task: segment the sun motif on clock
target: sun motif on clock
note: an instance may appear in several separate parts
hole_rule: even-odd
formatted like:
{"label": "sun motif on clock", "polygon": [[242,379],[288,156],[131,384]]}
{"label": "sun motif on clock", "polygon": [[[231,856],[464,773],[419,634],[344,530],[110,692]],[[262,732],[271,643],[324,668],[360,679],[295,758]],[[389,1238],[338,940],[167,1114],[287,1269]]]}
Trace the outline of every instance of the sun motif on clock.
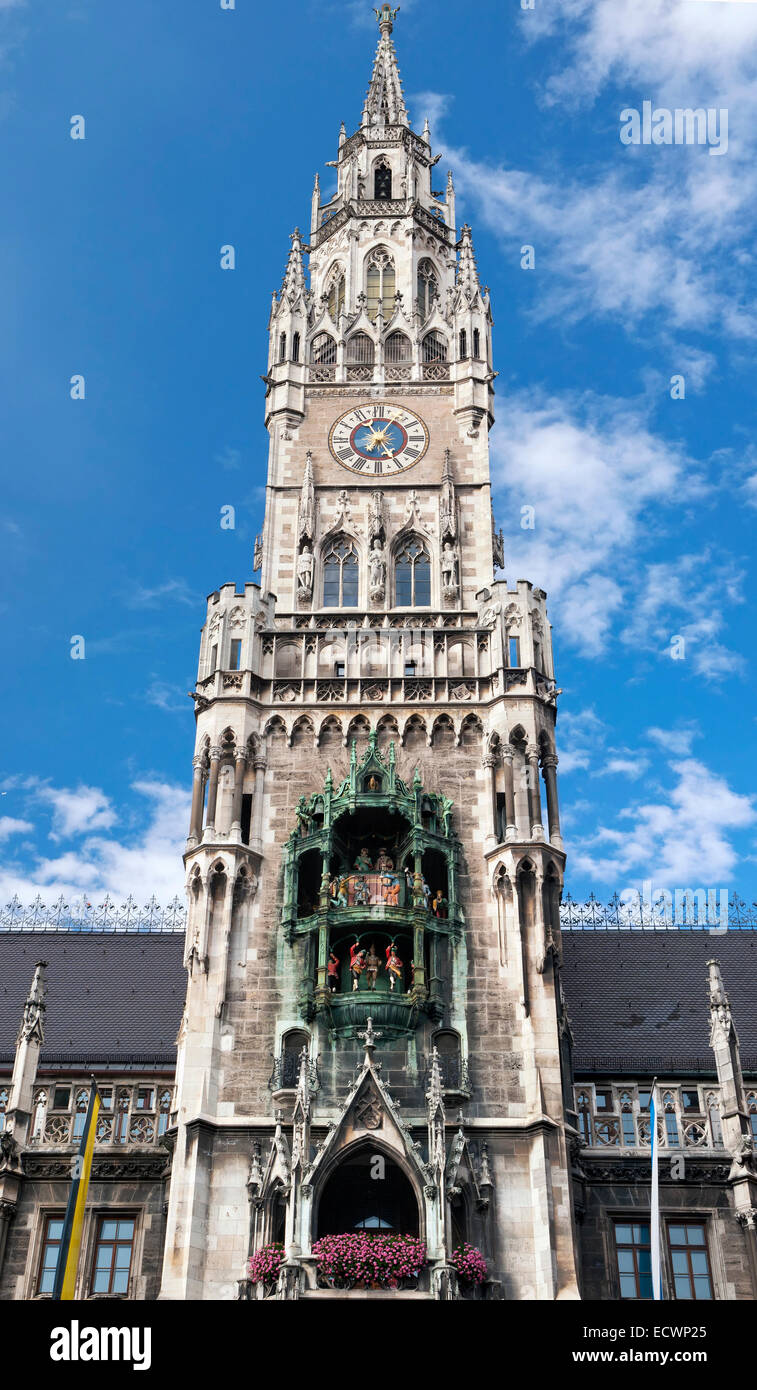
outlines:
{"label": "sun motif on clock", "polygon": [[403,407],[383,402],[357,406],[341,415],[332,425],[329,435],[329,448],[336,461],[354,473],[366,476],[389,476],[405,471],[416,464],[426,452],[429,441],[428,427],[420,417]]}

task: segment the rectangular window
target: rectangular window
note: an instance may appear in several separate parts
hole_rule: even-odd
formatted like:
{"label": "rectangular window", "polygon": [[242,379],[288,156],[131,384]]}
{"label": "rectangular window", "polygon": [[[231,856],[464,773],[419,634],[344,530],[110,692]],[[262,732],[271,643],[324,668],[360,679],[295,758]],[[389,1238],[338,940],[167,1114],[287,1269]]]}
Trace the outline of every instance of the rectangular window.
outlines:
{"label": "rectangular window", "polygon": [[652,1291],[650,1229],[649,1224],[622,1223],[618,1222],[615,1226],[616,1255],[621,1299],[652,1299]]}
{"label": "rectangular window", "polygon": [[595,1111],[599,1113],[613,1110],[613,1099],[611,1090],[605,1090],[595,1089]]}
{"label": "rectangular window", "polygon": [[397,562],[395,574],[396,596],[396,605],[402,607],[412,607],[412,564]]}
{"label": "rectangular window", "polygon": [[154,1089],[150,1087],[140,1087],[137,1092],[136,1109],[141,1110],[154,1110]]}
{"label": "rectangular window", "polygon": [[520,645],[518,637],[509,637],[508,642],[508,659],[510,668],[520,668]]}
{"label": "rectangular window", "polygon": [[342,680],[345,676],[345,663],[340,661],[335,663],[335,677]]}
{"label": "rectangular window", "polygon": [[211,650],[211,657],[210,672],[213,673],[216,671],[218,663],[218,645],[214,644]]}
{"label": "rectangular window", "polygon": [[622,1119],[623,1141],[625,1145],[632,1147],[636,1145],[636,1138],[635,1123],[633,1113],[625,1110],[622,1114]]}
{"label": "rectangular window", "polygon": [[417,674],[417,663],[413,660],[404,662],[404,673],[405,677],[415,677]]}
{"label": "rectangular window", "polygon": [[58,1110],[68,1110],[70,1103],[70,1087],[59,1086],[54,1089],[53,1109]]}
{"label": "rectangular window", "polygon": [[41,1294],[52,1294],[54,1286],[57,1262],[62,1236],[64,1224],[64,1216],[46,1216],[44,1220],[44,1228],[36,1286],[36,1293]]}
{"label": "rectangular window", "polygon": [[677,1118],[674,1112],[665,1112],[665,1127],[667,1143],[669,1147],[675,1147],[679,1146],[679,1138]]}
{"label": "rectangular window", "polygon": [[682,1102],[684,1112],[698,1114],[702,1113],[699,1098],[699,1094],[697,1090],[682,1090]]}
{"label": "rectangular window", "polygon": [[91,1294],[127,1295],[133,1254],[135,1219],[131,1217],[119,1217],[104,1216],[99,1218],[92,1270]]}
{"label": "rectangular window", "polygon": [[240,669],[242,640],[240,639],[232,639],[230,649],[230,658],[229,669],[235,671]]}
{"label": "rectangular window", "polygon": [[677,1300],[713,1300],[711,1275],[704,1222],[688,1222],[669,1224],[667,1228],[668,1243],[674,1286],[674,1295]]}

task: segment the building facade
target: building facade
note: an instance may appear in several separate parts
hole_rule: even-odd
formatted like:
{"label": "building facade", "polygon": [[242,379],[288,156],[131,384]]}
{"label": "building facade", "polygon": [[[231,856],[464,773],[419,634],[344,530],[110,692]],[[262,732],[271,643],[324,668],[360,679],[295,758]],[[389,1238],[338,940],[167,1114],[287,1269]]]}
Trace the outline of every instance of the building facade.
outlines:
{"label": "building facade", "polygon": [[[494,400],[491,303],[479,280],[470,227],[457,227],[452,174],[439,182],[428,123],[416,134],[405,105],[392,36],[396,10],[382,6],[375,63],[358,129],[339,132],[334,193],[324,203],[316,177],[308,241],[295,229],[282,286],[271,305],[265,407],[269,444],[265,521],[254,559],[261,582],[223,586],[209,597],[199,656],[191,822],[187,844],[186,988],[174,1069],[161,1073],[157,1047],[107,1052],[109,1101],[98,1142],[91,1226],[81,1272],[81,1294],[176,1299],[351,1297],[324,1280],[313,1248],[325,1235],[399,1230],[424,1241],[429,1259],[412,1297],[461,1298],[454,1251],[467,1242],[483,1252],[489,1274],[478,1295],[507,1301],[630,1295],[628,1267],[644,1297],[645,1224],[623,1192],[645,1192],[644,1078],[574,1076],[560,914],[565,860],[558,813],[555,673],[544,593],[525,579],[508,586],[492,511],[489,442]],[[1,1173],[5,1239],[0,1291],[4,1298],[45,1296],[83,1091],[69,1056],[42,1086],[43,970],[35,970],[7,1089]],[[724,986],[712,966],[714,1081],[700,1088],[669,1084],[679,1140],[708,1157],[708,1186],[697,1192],[711,1216],[692,1215],[684,1181],[670,1270],[685,1261],[693,1290],[703,1297],[698,1229],[730,1220],[719,1297],[754,1297],[754,1185],[750,1109]],[[245,1277],[249,1255],[275,1241],[286,1250],[279,1276],[267,1289]]]}

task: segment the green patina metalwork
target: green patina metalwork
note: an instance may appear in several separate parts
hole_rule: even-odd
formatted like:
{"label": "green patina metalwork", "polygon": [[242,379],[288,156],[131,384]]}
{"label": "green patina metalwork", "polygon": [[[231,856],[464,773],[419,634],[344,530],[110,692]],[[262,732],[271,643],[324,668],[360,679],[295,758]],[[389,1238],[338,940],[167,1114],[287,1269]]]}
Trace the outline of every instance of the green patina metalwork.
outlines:
{"label": "green patina metalwork", "polygon": [[[464,920],[458,894],[461,846],[451,823],[452,801],[444,795],[425,792],[417,767],[410,787],[397,775],[394,743],[385,758],[372,731],[367,750],[359,762],[353,741],[349,775],[335,790],[330,768],[321,792],[299,799],[296,825],[285,843],[282,922],[287,942],[302,949],[300,1008],[305,1019],[323,1013],[335,1035],[355,1037],[370,1015],[387,1037],[412,1035],[422,1014],[440,1019],[443,1005],[440,954],[444,942],[461,936]],[[384,967],[375,975],[372,989],[366,974],[360,977],[358,990],[351,990],[345,948],[351,940],[367,947],[375,942],[377,954],[396,937],[409,948],[401,979],[390,992],[389,974]],[[392,843],[392,870],[359,868],[367,839]],[[432,885],[444,898],[434,911],[430,887],[424,879],[424,858],[438,872],[442,864],[446,883]],[[340,945],[340,990],[329,990],[328,961],[335,944]],[[310,898],[303,885],[310,883]],[[362,895],[372,901],[355,901]]]}

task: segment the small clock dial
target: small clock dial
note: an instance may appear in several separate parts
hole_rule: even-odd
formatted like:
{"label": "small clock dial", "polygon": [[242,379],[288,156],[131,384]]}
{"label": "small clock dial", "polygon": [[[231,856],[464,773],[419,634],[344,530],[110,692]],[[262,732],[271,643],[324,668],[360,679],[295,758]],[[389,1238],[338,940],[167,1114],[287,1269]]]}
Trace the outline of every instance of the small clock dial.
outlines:
{"label": "small clock dial", "polygon": [[329,447],[333,456],[342,466],[359,475],[368,476],[389,476],[409,469],[423,457],[428,446],[429,434],[425,423],[414,413],[395,404],[383,403],[372,403],[352,408],[334,422],[329,435]]}

